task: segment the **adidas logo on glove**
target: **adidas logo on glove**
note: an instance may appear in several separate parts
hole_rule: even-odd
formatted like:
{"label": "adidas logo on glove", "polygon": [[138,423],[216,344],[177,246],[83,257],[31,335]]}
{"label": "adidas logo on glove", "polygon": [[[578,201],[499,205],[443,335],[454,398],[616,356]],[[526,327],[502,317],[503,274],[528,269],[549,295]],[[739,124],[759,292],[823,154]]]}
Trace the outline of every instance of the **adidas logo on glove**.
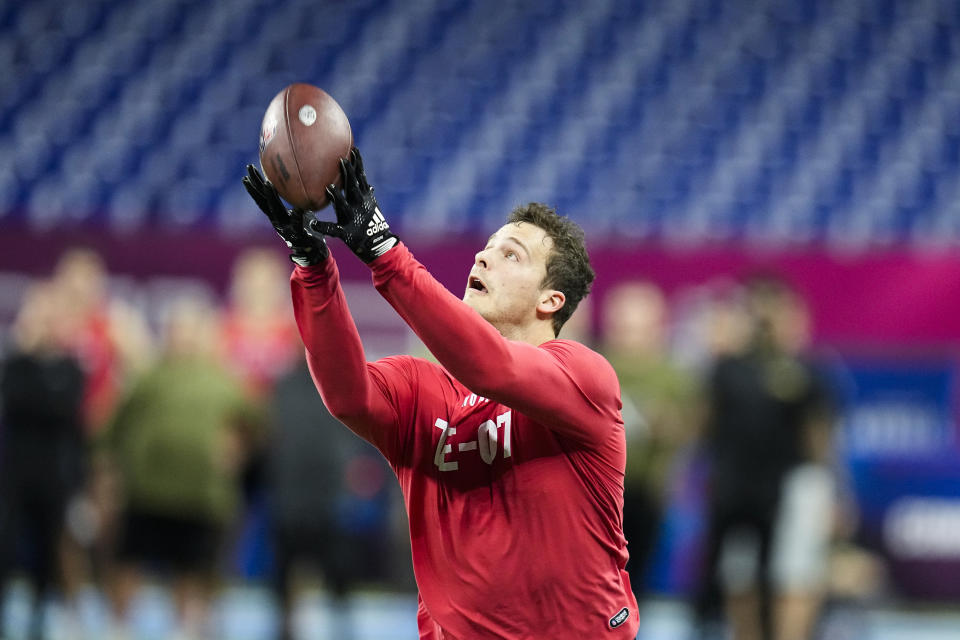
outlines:
{"label": "adidas logo on glove", "polygon": [[376,208],[373,217],[369,222],[366,231],[366,236],[372,236],[375,234],[389,229],[389,224],[388,224],[378,208]]}

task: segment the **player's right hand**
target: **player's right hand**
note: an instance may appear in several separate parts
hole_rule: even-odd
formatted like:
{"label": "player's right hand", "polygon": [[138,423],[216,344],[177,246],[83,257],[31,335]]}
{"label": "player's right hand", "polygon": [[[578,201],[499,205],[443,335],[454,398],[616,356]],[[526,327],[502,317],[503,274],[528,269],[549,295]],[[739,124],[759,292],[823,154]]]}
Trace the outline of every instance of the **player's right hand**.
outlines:
{"label": "player's right hand", "polygon": [[358,149],[353,147],[348,158],[340,160],[342,191],[332,184],[327,187],[327,192],[336,214],[336,222],[317,220],[311,223],[311,229],[326,235],[340,238],[363,262],[368,263],[381,256],[397,244],[398,240],[380,210],[372,188],[368,183],[363,166],[363,162]]}
{"label": "player's right hand", "polygon": [[290,258],[294,263],[304,267],[314,265],[324,261],[330,254],[322,234],[314,232],[309,228],[309,220],[305,220],[305,212],[297,209],[287,209],[273,185],[263,177],[259,170],[253,164],[247,164],[247,176],[242,177],[242,183],[257,205],[267,217],[280,237],[284,240],[291,252]]}

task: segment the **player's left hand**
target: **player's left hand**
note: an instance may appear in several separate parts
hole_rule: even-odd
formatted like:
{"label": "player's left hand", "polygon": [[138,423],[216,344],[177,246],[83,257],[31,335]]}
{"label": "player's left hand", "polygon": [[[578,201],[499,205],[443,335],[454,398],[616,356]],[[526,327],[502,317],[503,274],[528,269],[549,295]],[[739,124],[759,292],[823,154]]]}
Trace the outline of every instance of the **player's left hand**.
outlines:
{"label": "player's left hand", "polygon": [[293,262],[304,267],[314,265],[324,261],[329,255],[329,250],[322,235],[311,233],[304,219],[306,215],[304,211],[293,209],[287,209],[273,185],[263,177],[259,170],[253,164],[247,164],[247,175],[242,178],[243,185],[261,210],[267,217],[280,237],[284,240],[291,252],[290,257]]}
{"label": "player's left hand", "polygon": [[316,220],[310,223],[310,228],[325,235],[340,238],[363,262],[368,263],[385,253],[398,243],[398,239],[383,216],[365,175],[362,159],[357,148],[353,146],[348,160],[340,159],[340,165],[343,188],[342,192],[334,185],[328,185],[327,191],[336,214],[336,223]]}

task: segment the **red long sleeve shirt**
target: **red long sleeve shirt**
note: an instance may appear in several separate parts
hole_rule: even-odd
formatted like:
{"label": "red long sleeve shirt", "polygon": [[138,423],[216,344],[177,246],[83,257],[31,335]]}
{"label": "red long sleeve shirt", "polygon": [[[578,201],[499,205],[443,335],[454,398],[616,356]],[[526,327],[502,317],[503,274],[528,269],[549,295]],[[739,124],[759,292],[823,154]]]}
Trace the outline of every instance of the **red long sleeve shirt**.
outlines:
{"label": "red long sleeve shirt", "polygon": [[595,638],[634,639],[639,622],[637,606],[624,568],[628,558],[622,528],[625,439],[620,410],[619,385],[612,367],[601,356],[575,341],[553,340],[538,346],[508,340],[471,308],[445,290],[401,244],[370,264],[375,286],[444,366],[418,358],[397,355],[368,364],[342,291],[335,262],[294,270],[291,281],[295,314],[315,382],[330,411],[383,453],[399,479],[409,520],[414,570],[420,594],[418,624],[422,640],[510,639],[586,640]]}

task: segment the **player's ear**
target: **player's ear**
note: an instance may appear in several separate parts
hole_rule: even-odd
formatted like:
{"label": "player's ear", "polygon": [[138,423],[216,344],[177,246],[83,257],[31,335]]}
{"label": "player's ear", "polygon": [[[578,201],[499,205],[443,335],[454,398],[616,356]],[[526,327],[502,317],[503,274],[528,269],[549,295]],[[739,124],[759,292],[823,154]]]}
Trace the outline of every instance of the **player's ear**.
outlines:
{"label": "player's ear", "polygon": [[561,291],[550,289],[546,289],[541,292],[541,296],[537,306],[537,311],[544,314],[551,314],[557,312],[565,303],[565,296]]}

